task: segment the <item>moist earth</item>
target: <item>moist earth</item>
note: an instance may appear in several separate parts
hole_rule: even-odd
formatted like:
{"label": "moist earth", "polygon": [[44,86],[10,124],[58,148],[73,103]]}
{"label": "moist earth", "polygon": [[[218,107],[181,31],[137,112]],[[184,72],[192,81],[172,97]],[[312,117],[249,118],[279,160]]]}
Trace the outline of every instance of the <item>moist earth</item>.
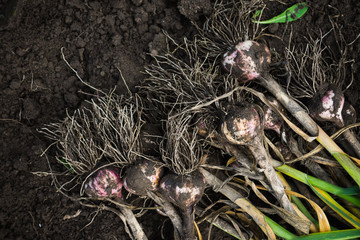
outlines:
{"label": "moist earth", "polygon": [[[191,38],[197,32],[190,21],[201,24],[212,11],[213,0],[112,0],[96,1],[64,0],[56,1],[32,0],[0,0],[0,187],[1,191],[0,204],[0,239],[129,239],[119,218],[113,213],[84,207],[57,192],[52,182],[46,157],[42,154],[50,142],[38,131],[46,124],[64,119],[66,115],[85,104],[92,96],[86,93],[98,94],[80,81],[78,76],[95,88],[107,92],[114,88],[117,93],[126,94],[129,88],[132,92],[144,77],[144,67],[153,61],[147,53],[158,54],[166,48],[164,30],[176,40],[185,37]],[[305,44],[305,37],[309,34],[326,34],[332,27],[329,19],[335,20],[340,27],[345,40],[349,45],[347,55],[348,59],[355,59],[351,69],[355,77],[352,86],[345,92],[345,96],[358,112],[360,106],[358,102],[359,91],[360,41],[354,41],[360,31],[360,1],[319,0],[309,2],[310,9],[303,18],[288,25],[274,24],[268,26],[264,32],[269,35],[266,39],[269,48],[281,52],[284,47],[283,42],[272,35],[281,36],[286,27],[292,27],[293,44]],[[139,219],[149,239],[161,239],[164,231],[164,239],[171,239],[170,224],[166,218],[149,211]],[[290,1],[285,5],[276,1],[270,1],[264,13],[264,17],[280,13],[297,1]],[[340,54],[337,49],[338,39],[333,34],[323,39],[326,45],[332,47],[334,55]],[[219,230],[213,229],[211,239],[233,239]],[[204,223],[199,228],[206,239],[209,226]],[[68,67],[63,57],[75,69],[76,73]]]}

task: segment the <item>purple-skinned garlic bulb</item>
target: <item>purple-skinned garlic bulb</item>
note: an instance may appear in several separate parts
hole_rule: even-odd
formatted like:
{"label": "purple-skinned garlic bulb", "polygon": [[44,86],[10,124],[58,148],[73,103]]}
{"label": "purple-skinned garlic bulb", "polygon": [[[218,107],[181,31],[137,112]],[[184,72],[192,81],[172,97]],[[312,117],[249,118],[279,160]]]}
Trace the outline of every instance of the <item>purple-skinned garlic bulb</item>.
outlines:
{"label": "purple-skinned garlic bulb", "polygon": [[206,184],[205,179],[201,173],[197,171],[193,171],[190,175],[179,175],[174,173],[170,173],[164,176],[161,180],[159,190],[163,197],[173,204],[179,208],[182,216],[182,222],[183,233],[185,235],[180,238],[189,240],[196,239],[194,236],[194,214],[193,209],[196,203],[202,198],[205,188]]}
{"label": "purple-skinned garlic bulb", "polygon": [[[123,185],[122,181],[120,177],[120,169],[115,167],[107,167],[99,170],[92,176],[87,179],[84,185],[84,192],[89,196],[95,198],[111,198],[115,201],[123,204],[122,194],[121,192]],[[147,240],[148,239],[142,229],[131,209],[129,207],[120,205],[118,207],[123,215],[126,217],[127,226],[131,229],[131,234],[128,232],[131,239]]]}
{"label": "purple-skinned garlic bulb", "polygon": [[122,198],[122,193],[121,193],[123,185],[122,181],[120,177],[120,169],[113,167],[108,167],[99,170],[93,175],[95,176],[90,176],[87,180],[84,185],[84,191],[88,196],[96,198],[108,197],[111,198]]}
{"label": "purple-skinned garlic bulb", "polygon": [[265,45],[254,41],[248,40],[249,41],[240,42],[224,54],[222,64],[223,68],[239,79],[240,82],[245,82],[256,79],[265,72],[269,71],[269,65],[271,61],[271,55],[268,47]]}
{"label": "purple-skinned garlic bulb", "polygon": [[190,175],[179,175],[172,173],[170,173],[164,176],[160,183],[160,191],[163,195],[165,197],[171,202],[177,206],[182,209],[186,209],[193,206],[195,204],[200,200],[203,194],[205,187],[205,180],[203,176],[198,172],[194,172]]}
{"label": "purple-skinned garlic bulb", "polygon": [[[341,88],[333,84],[329,85],[321,88],[312,100],[309,105],[309,111],[312,118],[318,121],[326,121],[334,123],[338,128],[342,128],[347,125],[356,122],[356,111],[350,104],[345,101],[345,98]],[[360,144],[358,139],[355,135],[351,130],[347,130],[344,132],[344,136],[353,149],[357,157],[360,157]]]}
{"label": "purple-skinned garlic bulb", "polygon": [[258,107],[251,105],[246,105],[248,106],[233,107],[226,116],[221,126],[221,130],[225,137],[228,141],[234,144],[243,145],[253,145],[255,140],[259,144],[262,140],[258,137],[262,136],[263,128],[263,123],[258,111]]}
{"label": "purple-skinned garlic bulb", "polygon": [[139,195],[143,195],[143,196],[147,195],[147,191],[157,191],[159,183],[164,173],[164,167],[159,163],[155,161],[145,160],[147,159],[142,159],[135,164],[128,167],[125,174],[124,179],[124,186],[127,191],[133,194]]}
{"label": "purple-skinned garlic bulb", "polygon": [[[274,112],[271,108],[266,105],[263,106],[264,116],[264,129],[271,130],[275,131],[279,136],[281,133],[281,129],[283,125],[283,121],[284,122],[282,118],[278,113]],[[285,110],[281,104],[274,98],[272,97],[268,97],[268,101],[274,105],[279,111],[284,112]]]}
{"label": "purple-skinned garlic bulb", "polygon": [[345,100],[344,95],[340,87],[332,84],[322,88],[314,97],[311,101],[309,105],[309,110],[311,117],[318,121],[326,121],[335,123],[339,127],[344,127],[344,121],[342,116],[342,112],[344,105]]}
{"label": "purple-skinned garlic bulb", "polygon": [[256,160],[258,165],[264,170],[264,174],[272,189],[274,195],[285,209],[291,212],[295,212],[291,203],[287,197],[283,185],[271,163],[269,156],[263,144],[264,124],[259,111],[259,105],[251,104],[240,106],[233,106],[233,108],[229,110],[221,125],[221,131],[226,140],[231,143],[237,145],[242,145],[247,146]]}

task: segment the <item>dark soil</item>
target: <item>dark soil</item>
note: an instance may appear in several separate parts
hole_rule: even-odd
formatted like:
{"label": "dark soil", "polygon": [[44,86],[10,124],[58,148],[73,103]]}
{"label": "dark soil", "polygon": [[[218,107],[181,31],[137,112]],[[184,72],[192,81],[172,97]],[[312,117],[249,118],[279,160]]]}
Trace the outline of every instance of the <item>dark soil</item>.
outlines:
{"label": "dark soil", "polygon": [[[120,70],[132,91],[144,77],[143,72],[145,66],[151,62],[151,57],[146,53],[160,53],[165,46],[163,30],[167,31],[175,40],[186,36],[191,37],[195,32],[190,20],[202,22],[205,16],[211,13],[211,0],[119,0],[91,1],[69,0],[52,1],[0,0],[0,151],[0,186],[1,190],[0,205],[0,239],[128,239],[120,219],[113,213],[86,208],[58,193],[52,184],[50,176],[37,173],[49,171],[47,161],[41,154],[50,142],[37,131],[46,124],[59,121],[65,117],[67,112],[71,112],[82,105],[89,96],[80,92],[94,92],[81,83],[61,58],[61,47],[70,64],[76,69],[81,77],[93,86],[106,92],[115,87],[119,94],[126,93],[126,87],[119,73]],[[329,18],[333,19],[341,26],[346,42],[351,43],[360,31],[360,1],[319,0],[310,2],[310,11],[301,19],[291,24],[293,31],[293,44],[303,44],[305,35],[325,33],[331,29]],[[355,60],[352,70],[355,77],[353,85],[346,93],[347,98],[359,112],[360,106],[358,102],[360,87],[358,76],[360,69],[360,39],[349,47],[348,58]],[[149,211],[139,219],[149,239],[161,239],[161,229],[166,218]],[[269,3],[266,14],[280,13],[288,7],[274,1]],[[273,24],[265,32],[281,36],[286,25]],[[283,44],[279,39],[269,37],[267,41],[270,48],[280,51]],[[338,54],[336,39],[332,34],[323,41],[334,49],[334,55]],[[231,239],[225,234],[216,230],[212,235],[212,239]],[[202,224],[203,237],[207,236],[208,225]],[[171,239],[171,234],[167,232],[164,239]]]}

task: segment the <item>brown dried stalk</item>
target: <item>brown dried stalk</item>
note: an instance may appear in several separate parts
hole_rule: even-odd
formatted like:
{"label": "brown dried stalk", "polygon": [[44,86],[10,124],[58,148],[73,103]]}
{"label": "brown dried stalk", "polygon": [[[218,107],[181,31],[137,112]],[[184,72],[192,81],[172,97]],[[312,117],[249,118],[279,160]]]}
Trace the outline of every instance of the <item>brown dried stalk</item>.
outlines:
{"label": "brown dried stalk", "polygon": [[[214,189],[219,189],[219,193],[220,192],[227,197],[236,204],[248,214],[249,214],[265,234],[267,235],[268,239],[276,239],[275,235],[272,230],[266,222],[265,219],[264,214],[262,213],[243,196],[239,193],[227,185],[223,186],[222,185],[222,181],[212,174],[204,169],[200,167],[200,171],[204,176],[208,184],[212,186]],[[222,186],[220,190],[218,186]]]}

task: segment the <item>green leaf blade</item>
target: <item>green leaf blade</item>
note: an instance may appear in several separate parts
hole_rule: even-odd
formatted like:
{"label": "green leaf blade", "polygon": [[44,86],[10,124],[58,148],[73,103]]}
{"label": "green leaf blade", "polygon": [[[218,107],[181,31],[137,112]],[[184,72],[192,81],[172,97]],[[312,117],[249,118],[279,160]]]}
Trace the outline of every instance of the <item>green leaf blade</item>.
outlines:
{"label": "green leaf blade", "polygon": [[320,233],[314,233],[304,236],[300,236],[292,239],[301,240],[316,240],[321,239],[334,240],[353,239],[360,237],[360,229],[350,229],[346,230],[341,230],[328,232]]}
{"label": "green leaf blade", "polygon": [[281,23],[285,23],[294,21],[300,18],[306,13],[308,9],[308,5],[304,2],[303,3],[299,3],[292,6],[279,15],[272,18],[268,20],[262,21],[256,21],[255,18],[260,14],[259,10],[255,12],[254,16],[253,14],[252,22],[262,24]]}
{"label": "green leaf blade", "polygon": [[277,163],[274,163],[276,167],[275,166],[276,170],[293,178],[308,185],[310,184],[321,189],[338,196],[354,204],[355,206],[360,207],[360,199],[356,196],[350,196],[353,195],[357,195],[359,190],[358,186],[351,187],[347,188],[343,188],[336,185],[331,184],[324,181],[308,175],[304,173],[285,164],[279,166]]}
{"label": "green leaf blade", "polygon": [[309,185],[316,195],[325,203],[332,209],[340,216],[354,227],[358,229],[360,228],[360,219],[359,219],[354,215],[347,210],[338,203],[326,192],[320,189],[317,189],[310,184],[311,185]]}

